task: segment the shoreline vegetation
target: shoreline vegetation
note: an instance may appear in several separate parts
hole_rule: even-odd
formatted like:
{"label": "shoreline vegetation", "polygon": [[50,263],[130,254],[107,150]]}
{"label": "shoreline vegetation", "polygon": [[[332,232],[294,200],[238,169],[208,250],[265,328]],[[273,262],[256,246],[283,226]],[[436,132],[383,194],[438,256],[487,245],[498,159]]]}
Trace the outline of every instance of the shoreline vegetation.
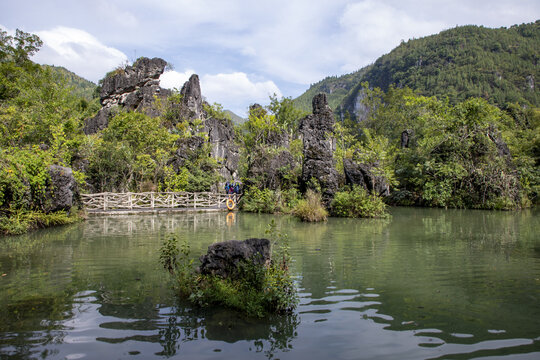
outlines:
{"label": "shoreline vegetation", "polygon": [[[468,73],[457,73],[449,80],[453,85],[453,94],[433,96],[426,95],[425,78],[419,80],[423,87],[415,90],[414,82],[385,84],[384,91],[365,82],[354,86],[362,114],[331,111],[331,89],[312,97],[312,113],[299,109],[291,98],[271,96],[268,106],[252,105],[245,123],[233,123],[222,105],[204,102],[197,75],[193,75],[180,91],[161,89],[156,81],[167,65],[164,60],[143,58],[108,73],[89,96],[90,85],[63,69],[35,64],[29,59],[43,45],[39,37],[17,30],[14,36],[0,30],[0,234],[20,234],[31,229],[75,222],[84,216],[76,211],[78,192],[221,191],[224,181],[240,181],[243,187],[242,212],[291,214],[304,221],[323,221],[329,216],[356,217],[387,217],[387,205],[506,210],[522,209],[538,205],[540,190],[540,111],[534,83],[524,78],[520,94],[494,92],[492,97],[488,86],[478,92]],[[532,42],[540,43],[540,29],[537,22],[497,32],[505,40],[489,51],[501,51],[509,40],[528,45],[519,50],[520,62],[534,62],[536,54],[524,55]],[[392,56],[393,61],[407,55],[406,47],[419,52],[426,41],[419,39],[401,45]],[[456,52],[451,60],[464,68],[471,60]],[[510,53],[503,64],[490,64],[494,72],[514,61]],[[484,28],[466,27],[467,36],[485,32]],[[429,43],[449,36],[456,29],[429,38]],[[469,52],[484,54],[485,48],[470,47]],[[411,74],[395,73],[399,79]],[[477,95],[460,98],[460,93]],[[519,81],[514,73],[512,83]]]}

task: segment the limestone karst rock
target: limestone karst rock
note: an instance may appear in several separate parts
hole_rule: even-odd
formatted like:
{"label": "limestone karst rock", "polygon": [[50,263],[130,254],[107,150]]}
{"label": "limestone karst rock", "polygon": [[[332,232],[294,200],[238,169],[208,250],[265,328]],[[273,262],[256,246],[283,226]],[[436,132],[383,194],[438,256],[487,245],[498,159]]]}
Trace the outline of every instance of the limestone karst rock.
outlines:
{"label": "limestone karst rock", "polygon": [[182,96],[182,103],[188,112],[184,116],[189,119],[201,119],[204,117],[203,110],[203,100],[201,91],[199,78],[197,74],[193,74],[184,84],[180,92]]}
{"label": "limestone karst rock", "polygon": [[235,277],[240,274],[238,267],[244,262],[251,262],[255,264],[264,266],[270,262],[270,241],[267,239],[252,238],[243,241],[233,240],[215,243],[209,246],[207,254],[200,257],[201,264],[198,269],[201,274],[217,275],[223,278]]}
{"label": "limestone karst rock", "polygon": [[69,211],[76,202],[78,195],[78,187],[71,168],[55,165],[49,165],[49,174],[51,178],[51,184],[48,193],[47,212],[59,211]]}
{"label": "limestone karst rock", "polygon": [[304,157],[300,185],[302,190],[309,188],[314,180],[318,182],[321,188],[323,202],[328,207],[338,188],[338,174],[334,166],[333,152],[335,147],[333,135],[334,127],[334,117],[331,109],[328,105],[326,94],[320,93],[313,98],[313,114],[307,116],[301,121],[299,129],[303,140],[303,153]]}
{"label": "limestone karst rock", "polygon": [[100,95],[100,102],[102,107],[94,117],[86,119],[84,129],[85,134],[93,134],[107,127],[109,118],[114,107],[120,107],[129,110],[145,111],[149,115],[154,116],[158,115],[152,107],[154,100],[154,96],[165,98],[170,94],[170,90],[162,89],[159,85],[159,77],[164,71],[167,64],[165,60],[158,58],[149,59],[141,56],[132,66],[127,66],[123,69],[118,69],[112,74],[103,79]]}

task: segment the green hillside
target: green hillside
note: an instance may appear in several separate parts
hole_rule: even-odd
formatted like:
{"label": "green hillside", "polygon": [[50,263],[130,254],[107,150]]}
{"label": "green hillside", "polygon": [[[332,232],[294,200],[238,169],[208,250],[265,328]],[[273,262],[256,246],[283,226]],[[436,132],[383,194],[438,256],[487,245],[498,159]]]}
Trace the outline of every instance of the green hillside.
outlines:
{"label": "green hillside", "polygon": [[327,78],[316,84],[296,100],[299,106],[305,102],[304,98],[316,92],[328,92],[333,83],[349,83],[353,78],[355,83],[346,94],[342,92],[333,94],[331,106],[335,109],[341,104],[344,110],[354,115],[362,82],[368,82],[370,88],[378,87],[386,91],[391,84],[397,87],[409,87],[424,96],[448,97],[450,103],[456,103],[471,97],[481,97],[502,108],[513,102],[538,107],[540,103],[540,96],[535,83],[540,77],[538,62],[540,55],[540,20],[533,23],[505,28],[493,29],[476,26],[464,26],[446,30],[436,35],[410,40],[401,44],[388,54],[382,56],[373,64],[354,73],[335,78]]}
{"label": "green hillside", "polygon": [[311,112],[312,108],[312,100],[315,95],[322,92],[328,94],[327,99],[331,107],[335,109],[350,92],[361,80],[370,67],[366,67],[352,73],[340,76],[330,76],[310,86],[310,88],[303,94],[294,100],[295,106],[304,111]]}
{"label": "green hillside", "polygon": [[229,115],[234,124],[239,125],[244,123],[247,119],[241,117],[230,110],[224,110],[225,113]]}
{"label": "green hillside", "polygon": [[42,65],[43,68],[49,69],[54,73],[58,74],[62,78],[66,79],[68,86],[73,88],[74,95],[85,98],[87,100],[92,100],[97,85],[85,79],[70,71],[63,67],[54,66],[50,65]]}

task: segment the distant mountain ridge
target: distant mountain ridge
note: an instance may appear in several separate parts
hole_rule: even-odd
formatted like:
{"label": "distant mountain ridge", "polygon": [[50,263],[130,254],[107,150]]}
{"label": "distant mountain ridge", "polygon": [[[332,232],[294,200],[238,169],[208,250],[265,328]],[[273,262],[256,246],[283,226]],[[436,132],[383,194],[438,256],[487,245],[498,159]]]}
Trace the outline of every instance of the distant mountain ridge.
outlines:
{"label": "distant mountain ridge", "polygon": [[41,65],[45,69],[49,69],[60,76],[66,79],[67,85],[73,88],[73,93],[78,96],[82,97],[89,101],[94,97],[94,93],[97,85],[92,82],[87,80],[72,72],[63,67],[56,66],[52,65]]}
{"label": "distant mountain ridge", "polygon": [[438,34],[403,42],[389,53],[378,58],[375,63],[350,74],[337,77],[329,77],[313,85],[303,94],[294,100],[296,105],[305,110],[309,110],[309,100],[316,92],[326,92],[331,99],[330,104],[332,108],[342,115],[348,113],[355,119],[361,111],[362,83],[368,82],[370,88],[378,87],[385,91],[390,86],[409,87],[422,95],[449,99],[452,104],[470,97],[481,97],[502,108],[512,103],[536,107],[540,107],[540,96],[536,83],[540,78],[539,60],[540,56],[540,19],[534,23],[516,25],[509,28],[492,29],[479,26],[462,26],[443,31]]}
{"label": "distant mountain ridge", "polygon": [[243,124],[247,119],[241,117],[230,110],[224,110],[224,112],[228,114],[231,118],[232,122],[237,125]]}

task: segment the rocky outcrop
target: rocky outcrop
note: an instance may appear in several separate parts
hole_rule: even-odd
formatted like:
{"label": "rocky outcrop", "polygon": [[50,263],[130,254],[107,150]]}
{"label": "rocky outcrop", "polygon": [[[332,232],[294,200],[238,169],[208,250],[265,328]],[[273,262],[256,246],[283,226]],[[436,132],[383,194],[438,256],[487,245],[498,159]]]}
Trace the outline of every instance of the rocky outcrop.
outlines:
{"label": "rocky outcrop", "polygon": [[159,86],[159,77],[164,71],[167,64],[163,59],[157,58],[150,59],[143,57],[137,60],[132,66],[126,66],[125,69],[118,69],[111,75],[104,77],[100,95],[100,102],[102,106],[97,115],[86,120],[84,130],[85,134],[93,134],[107,127],[109,118],[114,107],[120,107],[129,110],[145,111],[148,115],[154,116],[158,114],[152,107],[155,96],[166,98],[171,92]]}
{"label": "rocky outcrop", "polygon": [[247,176],[250,179],[255,179],[260,186],[273,190],[280,189],[285,185],[287,181],[291,181],[291,173],[298,163],[294,159],[291,153],[287,150],[282,150],[276,154],[271,152],[260,149],[254,154],[250,154],[250,165],[248,169]]}
{"label": "rocky outcrop", "polygon": [[176,143],[177,149],[174,154],[174,155],[167,165],[171,165],[177,174],[185,164],[187,160],[197,157],[197,152],[201,150],[203,146],[205,141],[202,137],[196,136],[191,137],[179,139]]}
{"label": "rocky outcrop", "polygon": [[332,111],[327,103],[326,94],[322,93],[317,95],[313,98],[313,114],[307,116],[301,121],[299,130],[303,140],[303,152],[304,158],[302,168],[302,174],[300,184],[302,191],[311,186],[313,179],[317,181],[321,187],[323,203],[328,206],[338,188],[338,174],[334,167],[333,152],[335,146],[333,137],[334,123],[334,117]]}
{"label": "rocky outcrop", "polygon": [[70,168],[57,165],[51,165],[49,168],[49,173],[51,181],[47,204],[47,212],[60,211],[69,211],[75,203],[79,195],[78,190],[77,183],[73,175],[72,169]]}
{"label": "rocky outcrop", "polygon": [[200,83],[199,78],[197,74],[193,74],[189,79],[183,86],[181,90],[182,99],[182,103],[186,111],[183,115],[184,118],[189,119],[203,119],[203,100],[201,92]]}
{"label": "rocky outcrop", "polygon": [[236,278],[239,274],[239,267],[246,262],[250,262],[254,264],[263,266],[269,263],[270,259],[270,241],[266,239],[251,238],[243,241],[233,240],[215,243],[209,246],[207,254],[200,257],[201,264],[198,269],[201,274],[216,275],[225,278]]}
{"label": "rocky outcrop", "polygon": [[239,158],[239,148],[234,142],[234,128],[232,123],[224,119],[209,118],[204,121],[204,130],[208,135],[208,141],[211,145],[211,156],[218,161],[220,165],[219,172],[224,179],[229,181],[237,178],[237,173]]}
{"label": "rocky outcrop", "polygon": [[384,177],[374,175],[375,166],[371,166],[366,164],[357,164],[352,160],[347,158],[342,161],[346,180],[346,184],[361,186],[368,191],[381,196],[388,196],[390,193],[388,184]]}

